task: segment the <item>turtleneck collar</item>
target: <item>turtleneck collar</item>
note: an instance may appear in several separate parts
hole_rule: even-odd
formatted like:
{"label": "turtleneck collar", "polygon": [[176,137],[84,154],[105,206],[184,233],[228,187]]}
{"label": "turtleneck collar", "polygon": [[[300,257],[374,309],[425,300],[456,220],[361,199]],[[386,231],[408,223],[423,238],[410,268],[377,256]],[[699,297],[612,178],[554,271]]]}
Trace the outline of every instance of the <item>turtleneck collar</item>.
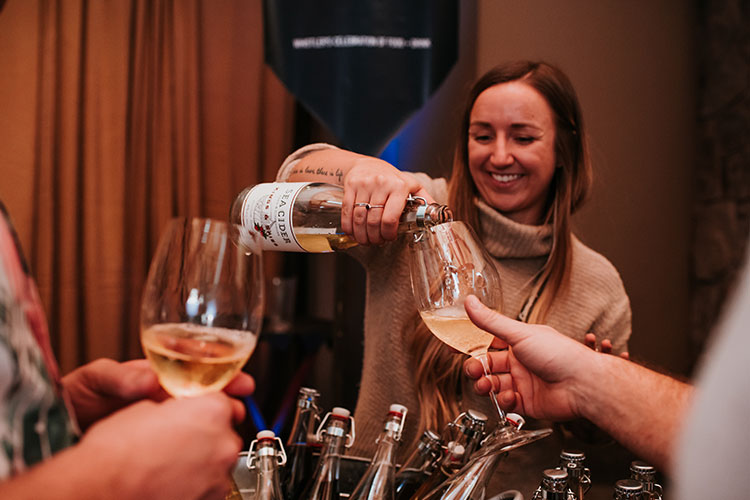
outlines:
{"label": "turtleneck collar", "polygon": [[478,210],[479,219],[485,247],[494,258],[526,258],[545,257],[550,253],[552,245],[552,225],[537,226],[518,223],[506,217],[478,197],[474,202]]}

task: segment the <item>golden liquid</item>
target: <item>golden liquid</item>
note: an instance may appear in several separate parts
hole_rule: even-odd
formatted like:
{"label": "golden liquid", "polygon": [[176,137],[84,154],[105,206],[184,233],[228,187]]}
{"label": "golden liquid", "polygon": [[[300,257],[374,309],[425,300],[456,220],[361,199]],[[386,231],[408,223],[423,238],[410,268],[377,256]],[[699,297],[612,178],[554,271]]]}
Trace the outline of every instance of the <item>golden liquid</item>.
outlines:
{"label": "golden liquid", "polygon": [[422,319],[433,334],[446,344],[463,353],[474,356],[487,352],[495,337],[489,333],[479,328],[471,322],[462,307],[450,307],[427,312],[420,312]]}
{"label": "golden liquid", "polygon": [[169,323],[154,325],[144,330],[141,336],[142,347],[158,377],[163,388],[174,397],[193,396],[220,390],[239,372],[255,348],[258,336],[251,332],[183,323]]}
{"label": "golden liquid", "polygon": [[357,242],[350,235],[342,234],[333,234],[304,232],[304,229],[296,229],[295,236],[298,242],[307,252],[316,253],[323,253],[344,250],[356,246]]}

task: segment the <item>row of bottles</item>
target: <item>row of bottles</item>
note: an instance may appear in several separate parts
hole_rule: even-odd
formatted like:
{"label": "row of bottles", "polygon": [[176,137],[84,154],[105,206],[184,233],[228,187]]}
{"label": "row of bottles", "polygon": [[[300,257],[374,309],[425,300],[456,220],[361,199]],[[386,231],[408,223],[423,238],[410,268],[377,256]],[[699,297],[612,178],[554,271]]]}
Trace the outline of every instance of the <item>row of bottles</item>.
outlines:
{"label": "row of bottles", "polygon": [[[461,414],[443,430],[442,436],[427,429],[401,467],[397,469],[396,456],[408,410],[402,405],[395,404],[390,407],[377,442],[375,455],[349,496],[349,500],[464,500],[486,497],[485,488],[499,461],[506,453],[495,453],[482,445],[488,418],[478,411],[470,410]],[[256,484],[252,499],[257,500],[340,500],[341,459],[355,440],[355,425],[349,411],[343,408],[335,408],[321,420],[318,404],[319,393],[314,389],[300,388],[292,429],[286,444],[288,459],[280,440],[270,431],[261,431],[251,445],[247,459],[247,468],[255,470]],[[540,484],[530,500],[583,500],[592,485],[591,472],[585,465],[585,453],[577,450],[562,450],[557,467],[543,470]],[[654,466],[635,460],[630,466],[630,477],[616,482],[613,499],[663,500],[662,488],[656,481]],[[226,499],[239,500],[243,498],[236,487]],[[314,472],[311,466],[319,452]]]}
{"label": "row of bottles", "polygon": [[[253,498],[268,500],[339,500],[341,459],[355,440],[355,426],[348,410],[336,407],[321,420],[318,404],[319,393],[313,389],[302,387],[299,392],[293,424],[286,446],[289,456],[288,461],[284,448],[271,431],[261,431],[251,445],[247,460],[248,468],[254,469],[258,480]],[[353,500],[420,500],[434,497],[434,490],[464,466],[480,445],[485,432],[488,417],[477,411],[468,411],[461,414],[444,429],[442,436],[430,430],[424,432],[417,446],[397,471],[396,466],[396,453],[400,443],[407,411],[406,407],[396,404],[390,407],[377,443],[375,455],[349,497]],[[280,483],[287,495],[277,496],[259,496],[267,491],[280,492],[282,488],[265,488]],[[276,480],[267,479],[272,473],[270,466],[275,464]],[[242,498],[236,488],[229,498],[236,499]],[[314,472],[311,467],[319,450]]]}
{"label": "row of bottles", "polygon": [[[548,499],[553,500],[582,500],[592,485],[590,470],[584,466],[585,456],[583,452],[575,450],[562,450],[560,457],[559,467],[543,470],[541,483],[532,496],[532,500]],[[633,461],[630,466],[630,477],[616,482],[613,495],[614,500],[663,500],[663,489],[656,481],[656,471],[654,467],[641,461]]]}

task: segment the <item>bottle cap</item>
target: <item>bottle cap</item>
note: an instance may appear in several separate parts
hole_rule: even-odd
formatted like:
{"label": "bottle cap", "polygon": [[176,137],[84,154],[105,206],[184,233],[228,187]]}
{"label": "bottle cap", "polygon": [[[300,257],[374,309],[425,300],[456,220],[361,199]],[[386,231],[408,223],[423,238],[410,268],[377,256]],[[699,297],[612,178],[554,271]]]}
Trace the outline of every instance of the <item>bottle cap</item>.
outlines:
{"label": "bottle cap", "polygon": [[568,474],[564,469],[552,468],[543,470],[543,477],[541,483],[543,489],[549,492],[559,493],[564,492],[567,486]]}
{"label": "bottle cap", "polygon": [[448,452],[454,457],[461,457],[465,454],[465,449],[462,444],[450,441],[447,446]]}
{"label": "bottle cap", "polygon": [[439,442],[441,441],[441,437],[435,432],[429,429],[426,429],[423,434],[423,440],[425,440],[431,442]]}
{"label": "bottle cap", "polygon": [[488,418],[485,414],[481,412],[476,410],[471,409],[467,411],[467,415],[473,419],[473,420],[481,422],[485,422],[489,419]]}
{"label": "bottle cap", "polygon": [[577,462],[581,462],[585,460],[585,452],[578,450],[571,450],[563,449],[560,455],[560,459],[564,461]]}
{"label": "bottle cap", "polygon": [[630,471],[637,474],[642,475],[652,475],[656,472],[653,466],[642,461],[633,461],[630,465]]}
{"label": "bottle cap", "polygon": [[304,396],[308,398],[316,398],[320,396],[320,392],[313,388],[304,387],[300,387],[299,392],[299,396]]}
{"label": "bottle cap", "polygon": [[256,438],[257,440],[270,439],[275,439],[275,433],[271,430],[262,430],[257,433]]}
{"label": "bottle cap", "polygon": [[543,470],[543,478],[550,481],[557,482],[562,482],[567,481],[568,473],[563,469],[553,468]]}
{"label": "bottle cap", "polygon": [[623,479],[617,481],[615,485],[615,493],[623,493],[627,494],[640,493],[643,491],[643,486],[641,482],[636,480],[630,479]]}
{"label": "bottle cap", "polygon": [[332,416],[344,419],[348,419],[350,416],[350,412],[349,410],[342,407],[334,407],[331,412]]}
{"label": "bottle cap", "polygon": [[404,406],[399,404],[391,404],[389,408],[389,413],[396,413],[400,415],[406,414],[407,410],[408,409]]}
{"label": "bottle cap", "polygon": [[584,452],[577,450],[568,450],[562,449],[560,456],[560,466],[564,468],[577,479],[583,471],[585,456]]}

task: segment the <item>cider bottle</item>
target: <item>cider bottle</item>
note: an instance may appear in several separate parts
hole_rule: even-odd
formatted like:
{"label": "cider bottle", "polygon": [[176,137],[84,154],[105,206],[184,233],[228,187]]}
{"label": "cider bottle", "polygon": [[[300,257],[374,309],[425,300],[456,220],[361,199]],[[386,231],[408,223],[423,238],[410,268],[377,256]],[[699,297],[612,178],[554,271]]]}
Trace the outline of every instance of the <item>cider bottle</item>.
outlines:
{"label": "cider bottle", "polygon": [[395,458],[397,449],[399,445],[407,411],[406,407],[398,404],[392,404],[386,417],[383,430],[378,438],[376,451],[370,464],[362,477],[355,487],[349,498],[353,500],[395,500]]}
{"label": "cider bottle", "polygon": [[[235,198],[230,213],[230,221],[259,232],[262,236],[262,246],[264,250],[273,250],[321,253],[343,250],[358,245],[353,237],[343,232],[341,228],[341,208],[343,196],[343,187],[317,182],[279,182],[259,184],[245,189]],[[415,231],[452,220],[452,212],[446,205],[429,204],[421,197],[410,197],[400,219],[399,232]],[[371,207],[382,210],[382,206]]]}

